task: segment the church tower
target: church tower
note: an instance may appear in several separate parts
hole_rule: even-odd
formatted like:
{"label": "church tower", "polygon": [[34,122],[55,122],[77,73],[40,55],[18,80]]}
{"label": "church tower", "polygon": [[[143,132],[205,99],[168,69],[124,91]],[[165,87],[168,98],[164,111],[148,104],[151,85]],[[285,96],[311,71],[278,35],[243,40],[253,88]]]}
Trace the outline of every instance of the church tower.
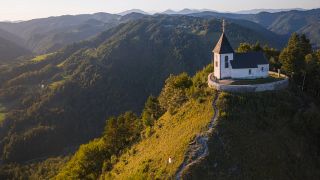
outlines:
{"label": "church tower", "polygon": [[232,61],[234,58],[234,51],[229,42],[225,34],[225,22],[223,19],[223,23],[222,25],[223,29],[222,34],[218,42],[213,50],[213,58],[214,72],[214,76],[218,79],[226,79],[231,78],[231,73],[232,69],[230,61]]}

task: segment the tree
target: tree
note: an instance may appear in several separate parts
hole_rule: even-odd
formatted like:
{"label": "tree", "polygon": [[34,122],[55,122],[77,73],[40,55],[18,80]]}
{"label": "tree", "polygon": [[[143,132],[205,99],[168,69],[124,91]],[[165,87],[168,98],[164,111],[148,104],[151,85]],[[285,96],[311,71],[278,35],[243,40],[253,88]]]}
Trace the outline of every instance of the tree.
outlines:
{"label": "tree", "polygon": [[237,50],[236,51],[240,53],[243,53],[255,51],[255,52],[259,51],[263,51],[263,48],[261,47],[259,42],[254,43],[256,44],[242,43],[241,42]]}
{"label": "tree", "polygon": [[261,47],[259,42],[256,42],[256,44],[252,45],[251,48],[252,51],[263,51],[263,48]]}
{"label": "tree", "polygon": [[269,48],[266,44],[263,48],[263,50],[265,54],[265,55],[269,61],[270,69],[274,71],[276,71],[281,68],[281,64],[279,60],[279,57],[280,51],[279,51],[274,48]]}
{"label": "tree", "polygon": [[279,57],[280,61],[282,64],[282,70],[289,75],[293,74],[293,73],[297,75],[298,76],[302,73],[304,68],[305,68],[304,59],[306,55],[310,53],[310,49],[311,45],[310,46],[309,39],[308,41],[304,35],[300,37],[297,33],[293,33],[289,39],[287,47],[284,48]]}
{"label": "tree", "polygon": [[251,51],[251,45],[248,43],[240,43],[240,44],[237,50],[236,51],[240,53],[243,53]]}
{"label": "tree", "polygon": [[144,109],[142,113],[142,120],[145,126],[152,126],[155,120],[157,120],[164,112],[160,105],[158,100],[157,98],[153,96],[149,96],[145,104]]}
{"label": "tree", "polygon": [[159,102],[162,108],[168,111],[169,111],[169,113],[173,114],[177,108],[181,106],[183,103],[187,101],[186,89],[187,89],[192,86],[192,81],[190,77],[185,73],[182,73],[181,75],[175,76],[172,75],[166,80],[165,85],[160,94],[159,98]]}

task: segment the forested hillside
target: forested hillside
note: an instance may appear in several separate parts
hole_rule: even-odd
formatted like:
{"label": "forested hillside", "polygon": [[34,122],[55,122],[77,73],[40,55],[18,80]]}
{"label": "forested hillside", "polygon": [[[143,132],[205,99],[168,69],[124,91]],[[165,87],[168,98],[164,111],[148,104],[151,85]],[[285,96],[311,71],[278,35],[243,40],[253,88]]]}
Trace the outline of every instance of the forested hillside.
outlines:
{"label": "forested hillside", "polygon": [[[280,91],[255,93],[220,93],[217,104],[219,114],[209,138],[209,156],[187,167],[182,173],[182,179],[246,179],[250,178],[257,179],[265,178],[298,179],[316,179],[320,178],[319,169],[319,161],[320,115],[319,101],[314,99],[318,96],[307,91],[312,97],[303,92],[300,85],[292,79],[291,85],[288,89]],[[206,129],[214,112],[212,102],[217,93],[207,87],[207,76],[212,70],[212,66],[209,66],[191,78],[184,74],[169,77],[158,98],[149,98],[142,113],[140,118],[133,116],[137,125],[139,125],[140,139],[137,134],[132,140],[132,134],[122,140],[117,138],[117,149],[111,152],[108,139],[118,137],[117,133],[121,134],[121,126],[110,128],[111,124],[107,123],[104,135],[100,138],[80,147],[76,154],[71,159],[61,170],[57,177],[58,179],[73,178],[83,178],[94,179],[98,178],[111,179],[169,179],[175,177],[187,151],[189,145],[194,144],[195,136]],[[303,42],[303,37],[298,36],[296,44]],[[288,44],[292,44],[296,36],[294,34]],[[243,44],[238,50],[245,49]],[[126,113],[123,117],[131,117]],[[320,64],[320,57],[316,62]],[[122,115],[118,121],[122,122]],[[288,50],[284,49],[282,55]],[[167,162],[170,157],[172,162]],[[130,123],[127,127],[133,127]]]}
{"label": "forested hillside", "polygon": [[[168,75],[184,72],[191,74],[210,62],[211,56],[211,50],[216,42],[221,31],[221,21],[214,19],[207,19],[182,16],[184,17],[159,16],[157,17],[147,17],[120,25],[105,32],[91,40],[75,44],[51,54],[40,56],[22,65],[12,67],[0,72],[1,89],[0,94],[0,101],[5,110],[5,115],[1,127],[1,149],[2,159],[6,162],[21,162],[36,158],[68,152],[80,144],[100,135],[103,129],[103,125],[106,118],[112,115],[117,115],[127,110],[131,110],[139,113],[147,97],[151,94],[157,95]],[[252,30],[233,23],[228,23],[227,32],[234,47],[241,42],[258,42],[270,44],[276,43],[268,39],[277,35],[265,36]],[[45,136],[46,141],[42,141]]]}
{"label": "forested hillside", "polygon": [[[290,179],[294,178],[309,179],[316,179],[320,177],[318,164],[319,142],[320,115],[317,102],[302,93],[300,89],[293,85],[287,90],[271,92],[240,94],[220,93],[217,103],[219,115],[209,139],[209,156],[190,166],[182,172],[183,179],[208,179],[217,178],[226,179],[233,178],[248,179],[273,178]],[[149,97],[140,116],[131,112],[127,112],[117,117],[112,117],[107,120],[103,135],[87,144],[81,146],[72,158],[65,165],[61,165],[57,179],[95,179],[99,178],[110,179],[161,179],[174,178],[183,160],[189,145],[192,144],[196,135],[206,130],[214,112],[211,101],[218,95],[214,90],[207,87],[207,75],[213,70],[211,65],[191,78],[184,73],[177,76],[171,76],[167,79],[159,97]],[[168,157],[172,158],[172,162],[168,163]]]}
{"label": "forested hillside", "polygon": [[26,49],[22,46],[15,44],[15,43],[8,40],[0,36],[0,65],[10,63],[12,60],[21,56],[25,56],[33,54],[30,51]]}
{"label": "forested hillside", "polygon": [[[61,179],[69,178],[88,179],[125,177],[130,175],[134,178],[172,178],[183,159],[189,143],[193,140],[195,135],[205,130],[213,113],[212,102],[217,93],[207,87],[207,75],[214,70],[211,66],[196,74],[198,70],[211,62],[211,52],[221,33],[221,20],[212,17],[172,16],[165,15],[149,16],[138,14],[123,16],[120,24],[103,32],[94,38],[67,46],[51,53],[47,53],[28,60],[21,64],[0,67],[0,151],[1,159],[0,178],[32,177],[39,178],[56,176]],[[264,51],[273,70],[279,69],[291,77],[292,89],[280,92],[262,93],[249,100],[249,95],[224,94],[219,96],[219,107],[221,119],[216,124],[215,132],[226,131],[226,153],[235,155],[235,160],[222,156],[227,164],[221,172],[229,172],[230,166],[237,162],[230,170],[232,177],[247,177],[251,175],[259,179],[262,172],[258,169],[257,174],[253,173],[251,161],[269,159],[271,163],[279,163],[278,159],[258,156],[254,152],[255,148],[249,149],[253,156],[246,161],[239,160],[233,149],[233,143],[238,142],[241,149],[246,149],[247,142],[240,142],[228,137],[233,132],[241,141],[249,136],[240,129],[244,126],[245,132],[251,131],[252,139],[261,142],[280,137],[275,143],[265,144],[271,148],[266,154],[283,153],[285,148],[276,148],[287,139],[291,142],[285,147],[296,148],[292,153],[298,157],[278,157],[284,162],[280,169],[289,166],[286,170],[277,173],[267,172],[271,178],[278,175],[286,179],[292,172],[294,177],[308,178],[312,175],[318,177],[317,173],[311,174],[302,172],[308,167],[312,172],[318,170],[316,159],[312,160],[310,155],[318,153],[318,117],[320,90],[319,72],[320,68],[320,51],[313,50],[309,40],[305,35],[293,34],[285,48],[281,51],[270,47],[281,48],[284,43],[282,37],[252,22],[244,20],[227,20],[226,33],[233,47],[239,52],[256,51]],[[183,174],[198,177],[193,168],[203,168],[208,177],[224,177],[224,175],[211,174],[204,168],[217,166],[209,160],[204,164],[190,169]],[[239,132],[230,130],[233,124],[228,124],[229,119],[240,122],[234,124]],[[241,111],[246,105],[247,108],[256,107],[256,115],[252,109]],[[173,155],[174,161],[170,166],[166,162]],[[248,113],[251,117],[247,123],[242,123]],[[279,104],[273,99],[269,97],[278,97]],[[300,158],[306,158],[309,163],[304,163]],[[271,107],[264,109],[264,103]],[[240,106],[233,106],[233,101]],[[300,163],[302,168],[297,170]]]}
{"label": "forested hillside", "polygon": [[183,174],[184,179],[272,179],[319,179],[320,175],[319,166],[319,140],[320,118],[319,107],[310,99],[304,97],[299,93],[286,90],[278,92],[269,92],[253,94],[233,94],[223,93],[219,98],[219,120],[216,122],[214,131],[209,141],[209,156],[201,162],[192,166],[187,170]]}
{"label": "forested hillside", "polygon": [[52,52],[57,50],[67,45],[87,39],[96,35],[104,31],[117,25],[119,20],[122,16],[105,13],[97,13],[95,14],[91,14],[77,15],[73,16],[69,15],[37,19],[15,23],[5,22],[0,22],[0,28],[11,33],[20,38],[24,41],[24,47],[31,50],[36,53],[43,53]]}

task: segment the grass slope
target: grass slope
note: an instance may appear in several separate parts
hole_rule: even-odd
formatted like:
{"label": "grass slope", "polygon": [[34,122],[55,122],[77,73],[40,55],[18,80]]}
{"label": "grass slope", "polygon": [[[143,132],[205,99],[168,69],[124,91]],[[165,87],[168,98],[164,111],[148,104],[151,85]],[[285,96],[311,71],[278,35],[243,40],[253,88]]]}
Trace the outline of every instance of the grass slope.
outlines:
{"label": "grass slope", "polygon": [[[201,103],[192,100],[188,102],[180,108],[176,114],[172,115],[168,113],[164,114],[157,122],[155,126],[154,132],[150,137],[143,140],[134,146],[126,153],[121,156],[118,162],[114,167],[110,174],[103,175],[105,179],[144,179],[152,178],[150,179],[158,178],[163,179],[172,178],[180,165],[182,163],[189,144],[197,134],[207,129],[207,126],[213,116],[212,97],[208,97],[206,101]],[[173,160],[172,164],[168,164],[168,160],[170,156]]]}
{"label": "grass slope", "polygon": [[290,91],[281,91],[279,92],[270,92],[250,94],[232,94],[224,93],[220,95],[218,104],[220,117],[215,124],[215,130],[213,135],[209,141],[209,157],[201,163],[197,164],[184,173],[184,179],[319,179],[320,174],[319,144],[320,116],[319,109],[316,105],[305,99],[301,94],[297,95]]}
{"label": "grass slope", "polygon": [[36,63],[39,62],[43,61],[48,59],[49,56],[52,56],[56,53],[47,53],[49,54],[45,54],[37,56],[32,59],[31,60],[31,61]]}
{"label": "grass slope", "polygon": [[0,102],[0,124],[5,118],[5,113],[6,109]]}

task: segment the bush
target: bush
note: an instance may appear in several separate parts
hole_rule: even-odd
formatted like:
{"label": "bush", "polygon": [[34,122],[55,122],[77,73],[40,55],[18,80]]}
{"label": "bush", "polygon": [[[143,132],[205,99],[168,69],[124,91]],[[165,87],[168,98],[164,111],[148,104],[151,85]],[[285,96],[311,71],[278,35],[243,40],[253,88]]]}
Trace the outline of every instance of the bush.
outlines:
{"label": "bush", "polygon": [[177,108],[181,106],[184,102],[186,102],[188,98],[187,99],[186,91],[188,88],[192,86],[192,81],[190,77],[185,73],[182,73],[181,75],[175,76],[172,75],[166,80],[165,85],[159,97],[159,102],[162,108],[168,111],[170,112],[168,113],[174,114]]}

